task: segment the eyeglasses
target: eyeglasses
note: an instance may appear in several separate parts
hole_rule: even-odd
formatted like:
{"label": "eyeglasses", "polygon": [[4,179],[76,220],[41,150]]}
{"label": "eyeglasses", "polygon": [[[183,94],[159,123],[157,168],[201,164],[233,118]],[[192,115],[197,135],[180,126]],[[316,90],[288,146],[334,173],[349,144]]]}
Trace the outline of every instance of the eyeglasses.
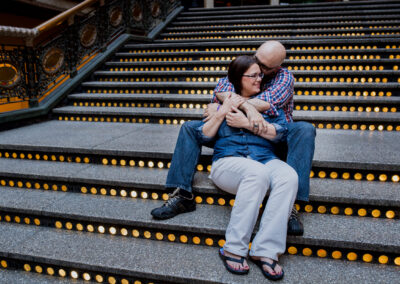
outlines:
{"label": "eyeglasses", "polygon": [[251,78],[254,80],[258,80],[256,79],[258,78],[262,80],[264,76],[264,73],[258,73],[260,74],[255,73],[253,74],[243,74],[242,76],[246,77]]}
{"label": "eyeglasses", "polygon": [[260,68],[264,70],[264,71],[268,71],[274,69],[274,67],[271,67],[273,68],[267,66],[260,61],[257,57],[258,56],[254,56],[255,59]]}

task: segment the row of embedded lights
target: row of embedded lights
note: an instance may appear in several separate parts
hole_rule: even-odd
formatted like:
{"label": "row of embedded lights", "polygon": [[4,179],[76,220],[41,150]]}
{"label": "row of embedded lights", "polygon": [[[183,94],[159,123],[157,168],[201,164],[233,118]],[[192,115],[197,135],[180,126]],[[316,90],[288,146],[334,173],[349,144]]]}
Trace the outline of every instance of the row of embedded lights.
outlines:
{"label": "row of embedded lights", "polygon": [[[215,82],[219,80],[219,77],[187,77],[184,81],[180,81],[179,78],[163,78],[159,77],[147,78],[142,77],[142,78],[116,78],[99,78],[99,82],[185,82]],[[326,77],[304,77],[306,78],[300,77],[295,78],[295,81],[300,83],[305,82],[322,83],[326,82],[339,83],[390,83],[387,78],[378,78],[380,77],[372,78],[360,78],[356,77],[352,78],[351,77],[345,78],[341,77],[341,78],[334,77],[332,78],[324,76]],[[396,80],[400,83],[400,77]]]}
{"label": "row of embedded lights", "polygon": [[[29,153],[19,153],[15,152],[11,153],[7,152],[0,152],[0,158],[4,156],[4,158],[25,159],[47,160],[65,162],[63,161],[81,163],[90,163],[91,161],[89,157],[84,157],[82,158],[78,156],[74,158],[62,155],[33,154]],[[165,167],[169,168],[171,163],[166,163],[162,161],[154,162],[156,161],[150,161],[146,162],[142,160],[137,161],[133,160],[103,158],[100,162],[104,165],[111,165],[116,166],[118,165],[135,167],[133,166],[154,168],[157,167],[161,169]],[[385,182],[390,178],[392,182],[399,182],[400,178],[398,174],[391,175],[391,177],[383,173],[377,176],[373,173],[369,173],[365,175],[361,173],[356,173],[352,174],[348,172],[343,172],[340,178],[347,180],[352,178],[356,180],[361,180],[365,179],[369,181],[380,180],[378,181]],[[339,173],[335,171],[328,172],[320,170],[316,173],[313,169],[310,173],[310,178],[318,177],[323,179],[326,178],[336,179],[340,177]],[[204,170],[211,171],[211,165],[204,166],[198,163],[197,168],[198,172]],[[6,181],[4,180],[0,180],[1,185],[6,186]],[[174,121],[169,120],[169,123],[178,124],[178,120]],[[23,186],[23,184],[18,183],[19,188]],[[66,190],[66,187],[61,187],[61,190]],[[184,123],[181,120],[179,123]],[[400,132],[400,125],[398,130]],[[57,188],[53,189],[57,191]]]}
{"label": "row of embedded lights", "polygon": [[[296,105],[295,110],[328,111],[340,111],[347,112],[345,111],[354,112],[373,112],[389,112],[388,107],[382,107],[384,108],[376,107],[359,107],[357,108],[353,106],[352,107],[344,106],[341,107],[337,106],[320,106]],[[140,107],[148,108],[146,107],[154,108],[152,107],[158,108],[163,107],[158,103],[148,103],[112,102],[94,102],[86,101],[84,102],[74,102],[72,106],[88,107],[86,106],[95,107],[135,107],[142,108]],[[187,109],[185,108],[194,109],[207,108],[207,104],[177,103],[175,104],[171,103],[167,106],[170,108],[180,108]],[[391,107],[390,112],[397,112],[397,108]],[[160,120],[161,125],[165,120]]]}
{"label": "row of embedded lights", "polygon": [[[70,116],[72,117],[64,116],[66,117],[59,116],[58,120],[71,121],[77,121],[100,122],[105,122],[136,123],[150,123],[150,119],[138,118],[139,119],[133,118],[127,118],[129,117],[124,118],[120,117],[121,118],[112,117],[114,118],[108,117],[80,117]],[[367,130],[372,131],[377,130],[382,131],[386,129],[385,126],[381,125],[369,124],[371,125],[363,124],[351,124],[353,125],[346,124],[340,125],[342,124],[322,123],[313,123],[313,125],[319,128],[333,129],[356,130],[358,129],[363,130]],[[157,122],[160,124],[182,124],[186,121],[182,119],[178,121],[177,119],[161,119]],[[395,129],[396,131],[400,131],[400,126],[397,126],[387,125],[386,130],[391,131]]]}
{"label": "row of embedded lights", "polygon": [[[321,37],[342,36],[365,36],[365,33],[335,33],[331,34],[331,33],[327,34],[317,33],[315,34],[306,34],[308,35],[300,34],[302,35],[297,34],[294,36],[290,34],[286,34],[264,35],[242,35],[226,36],[227,39],[236,39],[267,38],[280,38],[303,37],[313,37],[317,36]],[[207,39],[222,39],[222,36],[192,36],[190,37],[164,37],[164,40],[170,41],[173,40],[184,40]],[[383,34],[391,35],[396,34],[400,34],[400,33],[392,32],[389,32],[385,33],[380,33]]]}
{"label": "row of embedded lights", "polygon": [[51,154],[53,155],[42,154],[20,153],[15,152],[11,153],[7,152],[0,152],[0,158],[4,157],[5,158],[22,159],[26,159],[30,160],[35,159],[35,160],[54,161],[67,162],[86,163],[90,163],[90,158],[88,157],[84,157],[82,158],[78,156],[74,158],[69,156],[59,155]]}
{"label": "row of embedded lights", "polygon": [[374,218],[386,217],[388,219],[394,219],[396,216],[396,212],[393,210],[387,210],[383,216],[383,209],[371,209],[361,208],[355,209],[350,207],[342,208],[337,206],[333,206],[329,207],[324,205],[318,205],[306,204],[303,209],[299,204],[296,204],[296,208],[299,212],[303,211],[309,213],[316,212],[314,213],[325,214],[330,213],[336,215],[343,214],[347,216],[351,216],[356,215],[360,217],[365,217],[370,216]]}
{"label": "row of embedded lights", "polygon": [[[77,231],[83,231],[85,230],[92,233],[96,232],[102,234],[108,233],[112,235],[116,235],[119,234],[123,236],[128,236],[130,233],[133,237],[137,238],[141,237],[147,239],[154,238],[160,241],[167,240],[174,243],[177,240],[182,243],[189,243],[189,237],[183,233],[178,237],[174,232],[164,236],[164,234],[160,232],[153,233],[147,230],[140,231],[139,229],[135,229],[129,230],[125,228],[118,229],[112,226],[107,229],[105,225],[95,225],[89,224],[85,226],[80,223],[74,224],[69,221],[65,222],[57,221],[53,225],[58,229],[64,228],[68,230],[74,230],[74,226]],[[226,240],[220,239],[217,242],[213,240],[213,238],[208,237],[203,240],[203,243],[209,246],[212,246],[216,243],[222,248]],[[380,255],[377,261],[382,264],[389,264],[389,257],[385,255]],[[310,248],[307,247],[302,249],[302,255],[307,256],[312,256],[314,251]],[[358,259],[357,253],[353,252],[349,252],[346,258],[350,261],[354,261]],[[336,250],[331,253],[331,257],[334,259],[342,259],[342,252]],[[326,249],[320,249],[315,253],[319,257],[324,258],[328,256]],[[362,260],[365,262],[373,262],[373,257],[371,254],[367,253],[363,255]],[[199,236],[195,236],[190,240],[193,244],[197,245],[201,244],[202,240]],[[298,248],[292,245],[286,250],[290,254],[298,254]],[[396,257],[392,262],[396,265],[400,265],[400,257]],[[28,266],[26,271],[30,271]],[[78,275],[75,273],[73,277]],[[251,242],[249,246],[251,248]]]}
{"label": "row of embedded lights", "polygon": [[[326,27],[320,28],[322,27],[314,28],[302,28],[295,30],[297,31],[301,31],[303,32],[321,30],[327,31],[340,30],[347,30],[364,29],[362,30],[371,29],[382,29],[393,28],[393,26],[371,26],[367,27],[359,26],[348,26],[342,27],[344,26],[340,27]],[[253,28],[251,29],[243,29],[219,30],[207,30],[200,32],[203,33],[214,33],[227,32],[231,33],[235,32],[239,33],[256,32],[276,32],[283,31],[283,29],[279,28],[268,28],[270,29],[264,28]],[[171,31],[166,34],[171,35],[176,35],[189,34],[193,33],[193,31]]]}
{"label": "row of embedded lights", "polygon": [[[310,248],[306,247],[299,251],[299,249],[294,246],[289,246],[287,250],[288,254],[295,255],[300,254],[306,256],[311,256],[315,255],[321,258],[325,258],[329,256],[328,250],[322,249],[314,250],[314,251]],[[359,255],[355,252],[348,252],[346,255],[346,259],[350,261],[356,261],[361,257],[362,261],[369,263],[374,260],[374,256],[369,253],[359,254]],[[330,253],[330,257],[334,259],[339,260],[343,258],[343,254],[340,250],[335,250]],[[390,259],[387,255],[381,254],[376,260],[381,264],[389,264]],[[400,267],[400,257],[395,257],[393,260],[393,264]]]}
{"label": "row of embedded lights", "polygon": [[[122,197],[128,197],[137,198],[158,200],[159,199],[168,200],[169,196],[165,193],[161,194],[154,192],[150,193],[145,191],[140,192],[135,190],[115,189],[98,188],[94,187],[89,188],[82,186],[80,190],[82,194],[89,194],[98,195],[96,194],[116,196],[119,195]],[[6,186],[22,188],[22,187],[40,189],[57,191],[59,189],[64,192],[68,192],[68,187],[65,185],[50,184],[46,183],[41,184],[37,182],[26,182],[9,180],[10,181],[1,180],[0,183],[2,186]],[[339,214],[341,210],[338,206],[333,206],[328,210],[327,206],[321,205],[317,206],[317,205],[308,204],[301,208],[300,205],[296,204],[297,211],[303,211],[309,213],[315,211],[321,214],[330,213],[335,215]],[[233,206],[235,200],[233,199],[228,200],[221,197],[219,198],[195,196],[195,202],[199,204],[204,202],[210,205],[217,204],[222,206],[227,205]],[[364,208],[360,208],[356,210],[351,207],[347,207],[342,210],[345,215],[350,216],[356,211],[358,216],[363,217],[368,216],[368,211]],[[382,210],[374,209],[370,213],[371,217],[378,218],[382,216]],[[395,218],[396,214],[394,210],[387,210],[385,214],[386,218],[391,219]],[[20,217],[16,216],[14,221],[17,223],[23,222]],[[5,221],[10,222],[11,220],[11,216],[5,216]],[[28,224],[32,221],[28,218],[23,219],[26,224]],[[33,220],[35,224],[40,225],[40,220],[38,219]]]}
{"label": "row of embedded lights", "polygon": [[[341,107],[337,106],[331,107],[333,106],[318,106],[312,105],[310,106],[306,105],[300,106],[302,105],[296,105],[295,110],[306,110],[317,111],[315,110],[322,111],[333,111],[337,112],[339,111],[348,112],[346,111],[353,112],[381,112],[379,111],[386,112],[384,113],[389,112],[388,107],[383,107],[382,109],[379,107],[365,107],[365,108],[361,106],[357,108],[354,106],[349,107],[347,106],[343,106]],[[397,112],[397,108],[393,107],[390,110],[390,112],[394,112],[393,113]]]}
{"label": "row of embedded lights", "polygon": [[[45,273],[50,276],[58,276],[63,278],[67,277],[71,277],[73,279],[82,279],[86,281],[95,281],[98,283],[104,283],[115,284],[118,282],[117,277],[111,276],[104,276],[98,273],[80,272],[77,270],[65,268],[54,268],[50,266],[40,264],[24,263],[23,266],[23,270],[27,272],[35,272],[39,274]],[[130,284],[128,283],[137,284],[142,284],[146,283],[138,280],[131,282],[123,277],[119,283],[124,284]],[[2,259],[0,262],[1,267],[5,269],[9,268],[9,264],[6,260]],[[145,282],[149,284],[152,284],[152,282]]]}
{"label": "row of embedded lights", "polygon": [[[361,46],[355,45],[356,46],[351,45],[345,46],[347,45],[338,46],[333,45],[329,46],[298,46],[289,48],[291,51],[298,50],[350,50],[379,49],[376,45],[371,46],[369,45],[359,45]],[[200,51],[197,49],[151,49],[143,50],[137,49],[139,50],[129,50],[129,53],[141,53],[145,54],[149,53],[180,52],[189,52]],[[219,48],[205,48],[205,52],[234,51],[255,51],[258,49],[255,47],[221,47]],[[400,46],[394,45],[387,45],[383,48],[390,49],[396,49],[400,48]]]}
{"label": "row of embedded lights", "polygon": [[[392,92],[390,91],[383,92],[383,91],[348,91],[332,91],[328,90],[328,91],[319,90],[318,92],[315,90],[311,91],[307,90],[297,90],[295,95],[303,95],[307,96],[310,95],[314,96],[318,94],[320,96],[340,96],[373,96],[371,97],[378,96],[388,96],[388,97],[392,96]],[[139,90],[141,89],[132,90],[134,89],[128,90],[110,90],[102,89],[96,90],[94,89],[92,90],[89,89],[85,91],[88,93],[99,94],[103,93],[104,94],[132,94],[136,93],[137,94],[170,94],[170,90],[152,90],[147,89]],[[183,90],[181,89],[176,92],[179,94],[189,94],[208,95],[206,94],[212,95],[214,90],[189,90],[187,89]]]}

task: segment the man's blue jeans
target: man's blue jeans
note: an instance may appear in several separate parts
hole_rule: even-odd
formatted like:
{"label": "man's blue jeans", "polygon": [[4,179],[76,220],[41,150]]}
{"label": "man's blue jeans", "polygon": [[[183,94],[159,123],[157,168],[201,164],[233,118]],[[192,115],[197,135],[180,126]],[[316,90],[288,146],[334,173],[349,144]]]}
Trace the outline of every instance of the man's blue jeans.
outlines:
{"label": "man's blue jeans", "polygon": [[[304,201],[309,201],[309,177],[311,169],[314,152],[316,131],[314,126],[309,123],[301,122],[288,123],[288,130],[287,145],[281,145],[279,156],[284,159],[286,156],[286,162],[295,169],[299,178],[299,186],[297,196],[297,200]],[[192,183],[201,151],[202,143],[201,145],[196,129],[204,122],[200,121],[190,121],[184,123],[181,127],[171,163],[167,178],[166,185],[167,188],[175,188],[177,187],[192,192]]]}

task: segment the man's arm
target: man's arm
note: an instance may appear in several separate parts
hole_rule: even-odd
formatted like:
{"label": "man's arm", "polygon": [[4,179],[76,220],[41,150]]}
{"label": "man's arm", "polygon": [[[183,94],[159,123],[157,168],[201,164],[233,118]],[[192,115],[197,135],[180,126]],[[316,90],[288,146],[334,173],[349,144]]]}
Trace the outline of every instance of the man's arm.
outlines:
{"label": "man's arm", "polygon": [[255,97],[261,100],[268,101],[270,104],[270,109],[265,113],[268,115],[278,116],[278,109],[280,109],[293,100],[294,86],[294,78],[292,74],[285,68],[281,68],[275,78],[273,83],[264,91]]}
{"label": "man's arm", "polygon": [[[264,112],[270,109],[270,103],[264,100],[262,100],[258,98],[252,98],[247,100],[247,102],[253,106],[258,112]],[[223,102],[228,95],[232,94],[232,92],[217,92],[219,93],[215,93],[216,97],[219,100],[217,101]],[[246,110],[242,108],[244,111]]]}
{"label": "man's arm", "polygon": [[215,136],[221,124],[225,118],[225,117],[231,110],[232,109],[237,106],[240,105],[242,99],[239,97],[228,97],[224,102],[220,108],[202,127],[202,132],[203,136],[205,136],[209,139]]}

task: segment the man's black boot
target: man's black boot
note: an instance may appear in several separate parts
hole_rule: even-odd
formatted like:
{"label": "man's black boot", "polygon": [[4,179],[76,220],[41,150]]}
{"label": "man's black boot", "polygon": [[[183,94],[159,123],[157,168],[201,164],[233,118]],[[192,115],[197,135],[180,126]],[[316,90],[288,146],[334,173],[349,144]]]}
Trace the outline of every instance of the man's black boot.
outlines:
{"label": "man's black boot", "polygon": [[298,212],[294,206],[292,209],[292,210],[291,214],[289,218],[288,225],[288,234],[291,235],[296,235],[300,236],[303,235],[304,231],[303,225],[300,220],[298,214]]}
{"label": "man's black boot", "polygon": [[176,188],[173,193],[169,195],[169,199],[160,207],[156,208],[151,211],[153,218],[162,220],[171,218],[181,213],[191,212],[196,209],[196,205],[194,199],[194,195],[190,192],[183,190],[179,188]]}

